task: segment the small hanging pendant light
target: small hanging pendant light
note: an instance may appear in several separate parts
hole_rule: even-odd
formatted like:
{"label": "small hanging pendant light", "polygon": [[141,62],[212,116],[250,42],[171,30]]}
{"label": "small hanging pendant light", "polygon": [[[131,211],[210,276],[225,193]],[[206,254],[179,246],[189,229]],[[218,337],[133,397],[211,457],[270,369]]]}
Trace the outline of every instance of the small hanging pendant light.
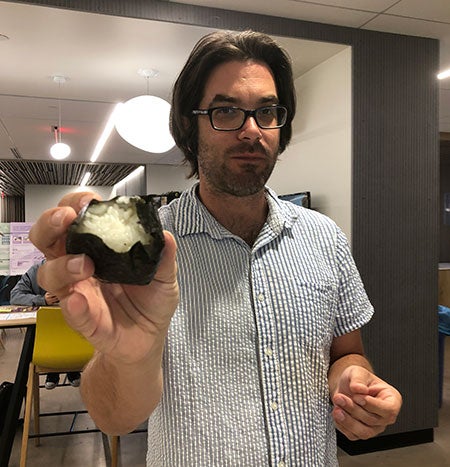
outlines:
{"label": "small hanging pendant light", "polygon": [[71,151],[70,146],[66,144],[61,141],[61,100],[60,96],[61,84],[65,83],[67,79],[63,76],[54,76],[53,79],[54,82],[58,83],[59,88],[58,103],[58,116],[59,114],[58,126],[53,126],[53,130],[55,139],[55,143],[50,147],[50,153],[53,158],[57,160],[61,160],[65,159],[70,155]]}

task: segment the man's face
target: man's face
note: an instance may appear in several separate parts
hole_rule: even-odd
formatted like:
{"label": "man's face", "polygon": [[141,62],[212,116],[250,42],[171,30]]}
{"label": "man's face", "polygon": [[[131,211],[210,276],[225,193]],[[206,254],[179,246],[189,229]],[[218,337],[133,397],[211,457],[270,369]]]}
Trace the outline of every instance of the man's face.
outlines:
{"label": "man's face", "polygon": [[[199,138],[198,155],[200,183],[207,184],[210,190],[241,197],[255,194],[262,190],[272,171],[277,159],[280,133],[279,129],[260,129],[253,117],[248,117],[241,129],[230,131],[217,131],[211,127],[209,116],[198,116]],[[269,67],[261,62],[249,60],[245,62],[233,61],[222,64],[215,68],[208,79],[199,108],[204,109],[221,106],[233,106],[248,110],[279,103],[275,83]]]}

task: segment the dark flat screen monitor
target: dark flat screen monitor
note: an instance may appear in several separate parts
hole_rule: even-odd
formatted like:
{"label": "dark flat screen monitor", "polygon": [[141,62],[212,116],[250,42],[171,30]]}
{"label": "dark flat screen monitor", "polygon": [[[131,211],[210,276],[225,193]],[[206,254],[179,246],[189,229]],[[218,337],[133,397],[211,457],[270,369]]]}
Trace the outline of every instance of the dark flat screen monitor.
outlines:
{"label": "dark flat screen monitor", "polygon": [[301,206],[307,208],[311,208],[311,196],[309,191],[304,191],[306,192],[300,192],[291,194],[281,195],[279,197],[280,199],[289,201],[299,206]]}

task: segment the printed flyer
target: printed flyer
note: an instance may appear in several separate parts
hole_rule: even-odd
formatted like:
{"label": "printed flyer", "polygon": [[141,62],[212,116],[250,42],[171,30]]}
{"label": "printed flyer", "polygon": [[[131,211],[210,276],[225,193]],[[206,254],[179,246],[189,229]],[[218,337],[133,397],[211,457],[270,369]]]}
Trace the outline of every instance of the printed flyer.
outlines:
{"label": "printed flyer", "polygon": [[0,223],[0,275],[9,275],[10,263],[9,265],[10,251],[10,223]]}
{"label": "printed flyer", "polygon": [[10,223],[10,262],[9,275],[19,275],[23,274],[34,264],[44,258],[43,254],[33,245],[29,239],[29,233],[32,223],[20,222],[16,223]]}

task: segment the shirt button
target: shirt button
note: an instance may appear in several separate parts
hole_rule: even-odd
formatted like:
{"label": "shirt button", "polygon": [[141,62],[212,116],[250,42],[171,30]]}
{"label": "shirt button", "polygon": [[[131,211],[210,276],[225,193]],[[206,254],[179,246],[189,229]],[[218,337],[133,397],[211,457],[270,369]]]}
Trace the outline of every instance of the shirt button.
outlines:
{"label": "shirt button", "polygon": [[260,302],[264,301],[265,298],[263,293],[261,293],[258,295],[258,299]]}
{"label": "shirt button", "polygon": [[273,352],[271,348],[269,347],[268,346],[265,350],[265,355],[269,357],[271,357],[273,354]]}
{"label": "shirt button", "polygon": [[285,467],[286,465],[287,464],[283,461],[281,461],[278,463],[278,467]]}
{"label": "shirt button", "polygon": [[273,401],[275,402],[271,402],[270,406],[272,410],[276,411],[278,409],[278,405],[277,402]]}

